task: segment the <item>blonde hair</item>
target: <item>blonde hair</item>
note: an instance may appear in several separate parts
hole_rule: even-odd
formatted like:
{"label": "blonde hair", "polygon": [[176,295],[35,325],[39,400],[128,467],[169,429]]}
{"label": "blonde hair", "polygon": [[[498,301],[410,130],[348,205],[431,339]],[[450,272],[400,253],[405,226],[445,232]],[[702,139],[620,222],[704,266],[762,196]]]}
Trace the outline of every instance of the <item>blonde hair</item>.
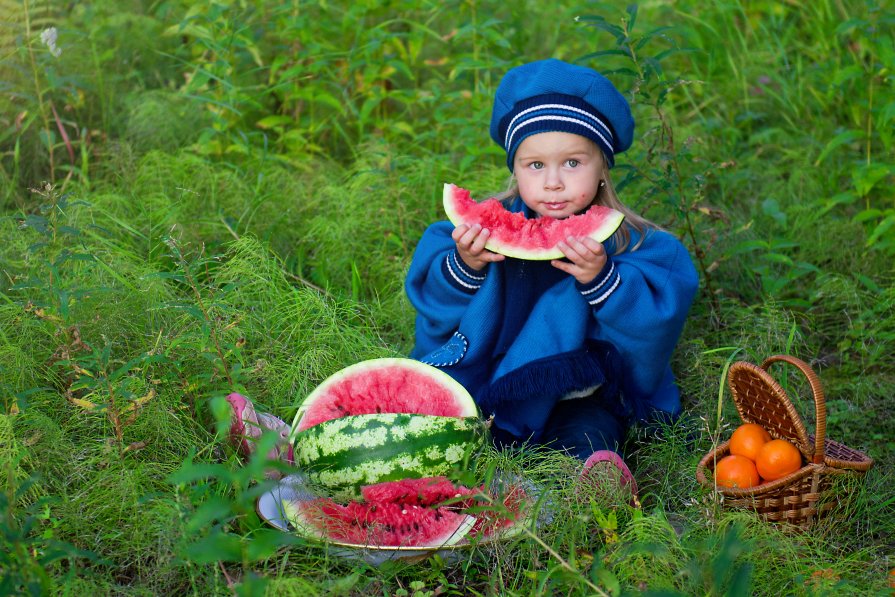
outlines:
{"label": "blonde hair", "polygon": [[[598,186],[598,190],[592,204],[602,205],[614,209],[623,213],[625,217],[624,222],[613,235],[612,240],[616,248],[615,253],[621,253],[628,249],[631,239],[631,228],[639,233],[639,240],[629,249],[635,252],[643,242],[649,230],[661,230],[660,226],[641,216],[622,203],[615,190],[609,174],[609,169],[604,155],[600,174],[603,184]],[[506,190],[493,197],[506,204],[520,195],[515,175],[510,176]]]}

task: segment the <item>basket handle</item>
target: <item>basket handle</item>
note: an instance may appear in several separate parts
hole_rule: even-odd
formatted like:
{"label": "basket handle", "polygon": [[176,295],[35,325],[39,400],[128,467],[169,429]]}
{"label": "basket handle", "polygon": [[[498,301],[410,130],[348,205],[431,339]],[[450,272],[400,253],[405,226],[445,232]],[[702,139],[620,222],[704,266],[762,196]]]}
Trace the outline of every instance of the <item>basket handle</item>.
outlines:
{"label": "basket handle", "polygon": [[815,442],[813,460],[814,464],[823,464],[825,455],[826,411],[825,397],[821,383],[817,375],[809,365],[798,358],[787,355],[776,355],[767,358],[761,365],[762,369],[768,370],[769,366],[775,362],[786,362],[798,368],[806,377],[811,387],[816,413],[816,423]]}

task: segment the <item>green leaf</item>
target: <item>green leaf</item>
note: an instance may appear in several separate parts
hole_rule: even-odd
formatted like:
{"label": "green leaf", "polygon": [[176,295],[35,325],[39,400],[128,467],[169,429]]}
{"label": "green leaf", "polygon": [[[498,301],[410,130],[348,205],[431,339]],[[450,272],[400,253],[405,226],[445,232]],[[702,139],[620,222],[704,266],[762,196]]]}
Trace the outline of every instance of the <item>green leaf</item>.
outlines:
{"label": "green leaf", "polygon": [[861,274],[857,274],[856,277],[861,284],[866,288],[871,291],[877,293],[881,293],[882,289],[875,281],[865,275]]}
{"label": "green leaf", "polygon": [[831,154],[835,150],[839,147],[845,144],[854,142],[863,139],[864,136],[862,132],[854,130],[847,130],[837,135],[827,143],[814,163],[814,166],[817,166]]}
{"label": "green leaf", "polygon": [[844,21],[838,25],[835,31],[836,35],[840,36],[851,31],[856,28],[865,26],[869,23],[864,19],[855,18],[851,18]]}
{"label": "green leaf", "polygon": [[753,568],[752,564],[747,562],[736,566],[733,573],[731,580],[725,595],[731,597],[752,594],[752,578]]}
{"label": "green leaf", "polygon": [[874,208],[863,210],[858,213],[852,218],[852,222],[860,223],[875,219],[881,216],[883,212],[881,210]]}
{"label": "green leaf", "polygon": [[857,168],[852,171],[852,177],[855,188],[859,196],[866,196],[877,183],[893,171],[893,167],[888,165],[876,163],[865,164]]}
{"label": "green leaf", "polygon": [[640,50],[645,46],[655,37],[660,37],[669,41],[672,41],[665,34],[665,32],[674,29],[674,27],[668,26],[663,26],[652,30],[642,37],[635,46],[635,50]]}
{"label": "green leaf", "polygon": [[23,227],[29,227],[42,234],[46,234],[48,231],[49,222],[47,218],[43,216],[32,214],[28,214],[20,225]]}
{"label": "green leaf", "polygon": [[860,198],[854,193],[850,191],[846,191],[837,194],[828,199],[823,209],[819,213],[818,215],[823,215],[840,205],[850,205]]}
{"label": "green leaf", "polygon": [[835,74],[832,83],[837,86],[853,79],[862,78],[865,74],[863,69],[856,65],[851,65],[839,70]]}
{"label": "green leaf", "polygon": [[592,576],[599,585],[605,588],[610,595],[621,595],[621,584],[617,576],[613,572],[606,568],[601,568],[594,571]]}
{"label": "green leaf", "polygon": [[188,484],[200,480],[218,477],[225,481],[229,479],[233,476],[227,466],[220,464],[197,464],[188,459],[181,466],[178,470],[172,473],[166,478],[166,482],[173,485]]}
{"label": "green leaf", "polygon": [[606,56],[617,56],[630,57],[630,51],[627,47],[623,49],[610,49],[589,53],[578,58],[576,61],[581,62],[591,59]]}
{"label": "green leaf", "polygon": [[699,51],[695,48],[691,48],[672,48],[665,50],[654,56],[655,61],[660,61],[672,55],[680,53],[691,53]]}
{"label": "green leaf", "polygon": [[206,537],[188,546],[186,550],[186,554],[189,560],[198,564],[214,564],[220,561],[231,562],[242,562],[242,541],[240,537],[232,534],[224,533],[218,530]]}
{"label": "green leaf", "polygon": [[201,505],[189,519],[185,527],[189,533],[197,533],[206,528],[218,523],[223,522],[233,517],[233,510],[229,502],[218,496],[214,496]]}
{"label": "green leaf", "polygon": [[777,251],[781,249],[794,248],[798,247],[799,243],[795,241],[788,240],[776,238],[769,243],[769,248],[773,251]]}
{"label": "green leaf", "polygon": [[621,27],[607,22],[600,17],[580,17],[579,21],[585,21],[592,26],[605,31],[613,35],[619,43],[625,39],[625,32]]}
{"label": "green leaf", "polygon": [[807,273],[821,273],[822,270],[812,263],[803,261],[796,261],[795,264],[798,269],[802,272]]}
{"label": "green leaf", "polygon": [[638,6],[635,2],[626,6],[626,11],[629,15],[628,22],[628,31],[633,30],[636,22],[638,10]]}
{"label": "green leaf", "polygon": [[768,253],[764,255],[763,254],[762,259],[774,263],[780,263],[786,265],[795,265],[792,259],[786,255],[779,253]]}
{"label": "green leaf", "polygon": [[298,536],[290,533],[285,533],[279,530],[271,529],[261,529],[252,533],[250,541],[247,546],[247,555],[250,561],[258,561],[270,558],[282,547],[301,544],[305,541]]}
{"label": "green leaf", "polygon": [[772,218],[782,227],[786,227],[787,223],[787,217],[785,213],[781,211],[777,199],[769,198],[762,201],[762,210],[764,214]]}
{"label": "green leaf", "polygon": [[879,121],[877,126],[882,127],[886,126],[891,120],[895,119],[895,100],[886,105],[880,110],[879,115]]}
{"label": "green leaf", "polygon": [[867,240],[865,246],[869,248],[875,245],[882,237],[886,233],[895,225],[895,214],[891,214],[878,223]]}
{"label": "green leaf", "polygon": [[261,119],[256,122],[256,127],[266,130],[289,125],[293,123],[293,118],[283,115],[271,115]]}
{"label": "green leaf", "polygon": [[643,59],[643,63],[649,68],[645,69],[646,72],[652,71],[656,74],[657,78],[661,79],[663,72],[662,68],[660,64],[655,58],[651,57],[647,57]]}
{"label": "green leaf", "polygon": [[732,248],[731,253],[732,255],[736,255],[750,252],[758,250],[765,250],[769,249],[769,245],[766,241],[758,240],[748,240],[737,244]]}

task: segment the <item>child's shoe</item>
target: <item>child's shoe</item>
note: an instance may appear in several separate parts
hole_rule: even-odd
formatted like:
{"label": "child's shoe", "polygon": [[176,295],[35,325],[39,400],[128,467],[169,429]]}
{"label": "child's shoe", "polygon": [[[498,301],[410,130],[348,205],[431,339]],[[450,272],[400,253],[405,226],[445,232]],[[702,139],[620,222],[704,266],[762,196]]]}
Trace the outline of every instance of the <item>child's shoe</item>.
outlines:
{"label": "child's shoe", "polygon": [[290,426],[277,417],[268,413],[257,413],[252,402],[247,398],[237,393],[232,393],[226,397],[232,411],[230,433],[230,441],[237,452],[244,457],[250,457],[255,449],[255,443],[265,431],[273,431],[279,434],[280,438],[275,446],[267,455],[268,460],[279,460],[289,463],[293,463],[293,449],[289,440]]}
{"label": "child's shoe", "polygon": [[[639,506],[636,481],[621,456],[614,451],[606,450],[600,450],[592,454],[585,462],[578,482],[585,487],[591,487],[599,491],[613,493],[617,490],[625,496],[629,496],[632,506]],[[606,487],[607,483],[611,483],[613,487]]]}

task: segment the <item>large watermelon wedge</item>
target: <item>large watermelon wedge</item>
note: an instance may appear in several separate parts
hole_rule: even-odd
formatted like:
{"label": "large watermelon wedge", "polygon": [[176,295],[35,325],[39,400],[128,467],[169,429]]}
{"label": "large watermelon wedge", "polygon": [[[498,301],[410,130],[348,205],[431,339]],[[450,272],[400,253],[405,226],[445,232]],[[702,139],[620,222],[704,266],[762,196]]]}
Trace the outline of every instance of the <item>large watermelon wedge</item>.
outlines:
{"label": "large watermelon wedge", "polygon": [[455,225],[477,223],[490,230],[491,234],[485,249],[511,257],[529,260],[547,260],[564,258],[563,253],[555,246],[561,241],[565,241],[569,235],[579,238],[589,237],[599,242],[606,240],[618,229],[625,217],[621,212],[601,205],[594,205],[584,213],[561,219],[543,217],[528,219],[520,212],[508,212],[497,199],[488,199],[478,203],[472,199],[468,190],[446,183],[443,192],[443,205],[449,220]]}
{"label": "large watermelon wedge", "polygon": [[297,465],[306,473],[311,484],[328,497],[343,501],[358,499],[363,486],[388,481],[445,475],[480,449],[487,436],[486,425],[478,415],[477,407],[468,392],[450,376],[432,366],[411,359],[392,358],[363,361],[337,372],[317,387],[302,404],[295,418],[291,437]]}

